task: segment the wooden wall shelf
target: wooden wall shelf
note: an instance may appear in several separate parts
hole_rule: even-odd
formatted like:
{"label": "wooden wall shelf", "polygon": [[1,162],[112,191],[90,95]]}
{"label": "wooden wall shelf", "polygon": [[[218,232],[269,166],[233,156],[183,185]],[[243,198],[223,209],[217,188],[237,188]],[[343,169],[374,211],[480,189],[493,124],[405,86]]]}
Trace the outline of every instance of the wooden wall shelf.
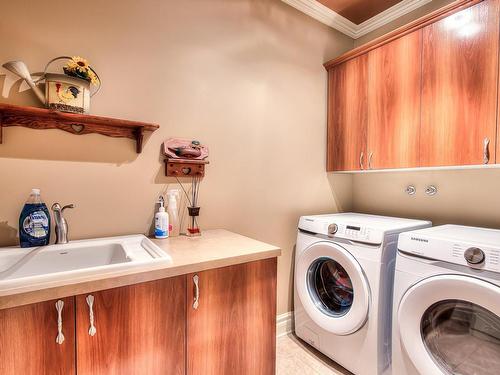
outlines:
{"label": "wooden wall shelf", "polygon": [[11,105],[0,103],[0,145],[2,142],[2,127],[19,126],[35,129],[58,129],[66,131],[76,135],[95,133],[111,137],[124,138],[132,139],[136,141],[136,152],[141,153],[142,151],[144,132],[152,132],[158,129],[160,125],[134,121],[111,118],[91,115],[67,113],[41,108]]}

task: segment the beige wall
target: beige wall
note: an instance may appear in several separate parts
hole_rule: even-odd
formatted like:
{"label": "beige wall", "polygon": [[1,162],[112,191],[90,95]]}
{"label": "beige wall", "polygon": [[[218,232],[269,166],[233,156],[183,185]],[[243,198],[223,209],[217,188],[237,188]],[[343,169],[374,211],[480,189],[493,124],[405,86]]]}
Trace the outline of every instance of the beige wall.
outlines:
{"label": "beige wall", "polygon": [[[1,61],[24,59],[33,71],[40,70],[51,57],[66,54],[78,54],[89,58],[103,78],[103,89],[93,102],[92,113],[161,123],[161,128],[148,139],[141,155],[135,155],[133,142],[92,135],[77,137],[57,130],[37,131],[19,128],[4,129],[4,144],[0,146],[0,245],[16,244],[18,214],[31,187],[40,187],[46,202],[76,203],[77,208],[67,214],[73,239],[134,233],[149,233],[157,195],[175,186],[175,181],[165,177],[160,150],[161,141],[172,136],[195,137],[210,145],[211,162],[201,188],[202,228],[226,228],[283,247],[283,255],[279,260],[278,313],[291,310],[292,264],[296,222],[300,215],[347,210],[432,219],[436,224],[448,222],[500,227],[499,208],[500,170],[449,171],[376,173],[356,176],[325,173],[326,93],[326,74],[321,63],[353,47],[352,40],[277,0],[247,1],[127,1],[122,3],[89,1],[85,7],[92,15],[74,13],[68,18],[67,2],[53,0],[42,6],[35,1],[10,2],[0,5]],[[35,105],[37,101],[24,85],[0,71],[0,102]],[[429,4],[355,41],[359,45],[450,2],[435,0]],[[439,187],[438,195],[429,199],[422,191],[431,182]],[[417,185],[418,194],[411,198],[402,192],[408,183]]]}
{"label": "beige wall", "polygon": [[[431,220],[435,224],[456,224],[500,228],[500,169],[478,169],[474,170],[450,170],[403,172],[381,172],[355,176],[353,180],[353,209],[360,212],[425,219]],[[438,188],[438,192],[435,196],[429,197],[424,193],[425,187],[432,184]],[[417,194],[413,196],[407,195],[404,190],[408,184],[413,184],[417,189]]]}
{"label": "beige wall", "polygon": [[[159,148],[163,140],[172,136],[195,137],[209,145],[211,162],[201,188],[201,227],[206,228],[225,228],[283,247],[283,256],[279,259],[278,313],[291,310],[292,252],[295,241],[297,220],[300,215],[330,212],[349,208],[351,203],[351,176],[327,176],[325,171],[326,97],[326,73],[321,63],[351,48],[354,41],[277,0],[261,1],[226,0],[198,1],[89,1],[74,6],[63,0],[40,1],[4,1],[0,6],[0,62],[22,58],[34,72],[41,69],[50,58],[65,54],[85,56],[92,62],[103,80],[103,89],[93,102],[92,113],[160,123],[161,128],[148,139],[142,154],[136,156],[133,142],[95,135],[75,136],[57,130],[39,131],[20,128],[4,129],[4,144],[0,146],[0,245],[16,243],[18,216],[31,187],[40,187],[47,203],[75,203],[77,208],[67,213],[72,239],[149,232],[157,196],[175,182],[165,177]],[[0,74],[0,101],[18,104],[37,104],[32,94],[2,70]]]}

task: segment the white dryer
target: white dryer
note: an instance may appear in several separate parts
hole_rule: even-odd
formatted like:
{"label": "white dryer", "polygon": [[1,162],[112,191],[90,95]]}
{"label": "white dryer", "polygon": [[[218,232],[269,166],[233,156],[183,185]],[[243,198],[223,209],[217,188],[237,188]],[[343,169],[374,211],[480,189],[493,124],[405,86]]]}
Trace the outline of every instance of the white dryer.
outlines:
{"label": "white dryer", "polygon": [[445,225],[401,234],[399,239],[394,292],[393,347],[393,375],[437,375],[450,374],[473,375],[500,375],[500,230]]}
{"label": "white dryer", "polygon": [[298,336],[350,371],[358,375],[372,375],[381,374],[388,369],[390,361],[390,336],[392,301],[392,284],[398,234],[403,231],[431,226],[430,222],[351,213],[338,214],[301,217],[299,222],[295,262],[295,289],[294,293],[295,331]]}

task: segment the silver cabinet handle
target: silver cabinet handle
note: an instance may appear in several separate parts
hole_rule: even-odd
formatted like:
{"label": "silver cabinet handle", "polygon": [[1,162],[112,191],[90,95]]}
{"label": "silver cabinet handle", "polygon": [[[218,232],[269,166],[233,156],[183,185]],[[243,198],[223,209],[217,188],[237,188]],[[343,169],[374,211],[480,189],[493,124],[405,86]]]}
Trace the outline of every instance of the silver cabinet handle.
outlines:
{"label": "silver cabinet handle", "polygon": [[362,170],[364,169],[363,161],[364,157],[364,152],[361,152],[360,155],[359,163],[361,171]]}
{"label": "silver cabinet handle", "polygon": [[196,310],[198,308],[199,304],[200,291],[199,286],[199,277],[198,275],[194,275],[193,277],[193,281],[195,290],[194,298],[192,307]]}
{"label": "silver cabinet handle", "polygon": [[489,138],[484,138],[483,145],[483,164],[488,164],[489,162],[490,157],[489,148],[490,141]]}
{"label": "silver cabinet handle", "polygon": [[371,162],[372,164],[373,153],[374,152],[370,152],[368,160],[368,169],[370,170],[372,169]]}
{"label": "silver cabinet handle", "polygon": [[89,295],[86,297],[86,301],[89,307],[89,318],[90,324],[89,331],[88,331],[90,336],[94,336],[96,333],[96,329],[94,325],[94,313],[93,311],[94,297],[93,295]]}
{"label": "silver cabinet handle", "polygon": [[64,301],[60,300],[58,300],[55,305],[58,314],[58,318],[57,323],[58,333],[56,339],[56,343],[60,345],[62,345],[65,339],[64,335],[62,331],[63,325],[62,317],[62,313],[64,305]]}

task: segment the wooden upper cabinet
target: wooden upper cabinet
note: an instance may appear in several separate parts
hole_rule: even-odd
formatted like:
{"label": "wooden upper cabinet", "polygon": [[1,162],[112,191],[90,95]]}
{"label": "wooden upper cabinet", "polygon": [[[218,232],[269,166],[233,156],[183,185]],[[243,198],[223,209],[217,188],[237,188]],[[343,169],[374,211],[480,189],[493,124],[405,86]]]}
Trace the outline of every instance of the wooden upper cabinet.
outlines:
{"label": "wooden upper cabinet", "polygon": [[64,341],[60,344],[55,341],[58,336],[58,312],[56,308],[56,300],[33,304],[4,310],[0,310],[0,375],[40,375],[44,374],[59,375],[75,375],[75,346],[74,297],[61,299],[64,304],[61,311],[61,332],[64,336]]}
{"label": "wooden upper cabinet", "polygon": [[367,55],[363,55],[329,69],[328,102],[328,124],[327,147],[327,171],[340,171],[359,170],[366,167],[366,142],[367,120]]}
{"label": "wooden upper cabinet", "polygon": [[94,318],[95,336],[89,335],[90,321],[90,308],[86,298],[90,295],[81,295],[76,297],[77,372],[80,375],[133,375],[137,374],[160,375],[181,375],[185,373],[185,325],[186,303],[186,276],[171,278],[91,293],[94,298],[92,309]]}
{"label": "wooden upper cabinet", "polygon": [[[422,78],[422,111],[420,145],[421,166],[469,165],[495,161],[498,71],[499,11],[498,0],[487,0],[423,28]],[[485,155],[485,144],[488,140],[489,161],[484,159]]]}
{"label": "wooden upper cabinet", "polygon": [[274,258],[210,270],[188,275],[187,350],[187,375],[249,374],[270,375],[275,374],[276,306],[276,285],[277,259]]}
{"label": "wooden upper cabinet", "polygon": [[368,53],[368,124],[367,141],[368,167],[372,169],[395,168],[407,168],[419,166],[420,100],[421,78],[421,53],[422,31],[418,30],[373,50]]}

